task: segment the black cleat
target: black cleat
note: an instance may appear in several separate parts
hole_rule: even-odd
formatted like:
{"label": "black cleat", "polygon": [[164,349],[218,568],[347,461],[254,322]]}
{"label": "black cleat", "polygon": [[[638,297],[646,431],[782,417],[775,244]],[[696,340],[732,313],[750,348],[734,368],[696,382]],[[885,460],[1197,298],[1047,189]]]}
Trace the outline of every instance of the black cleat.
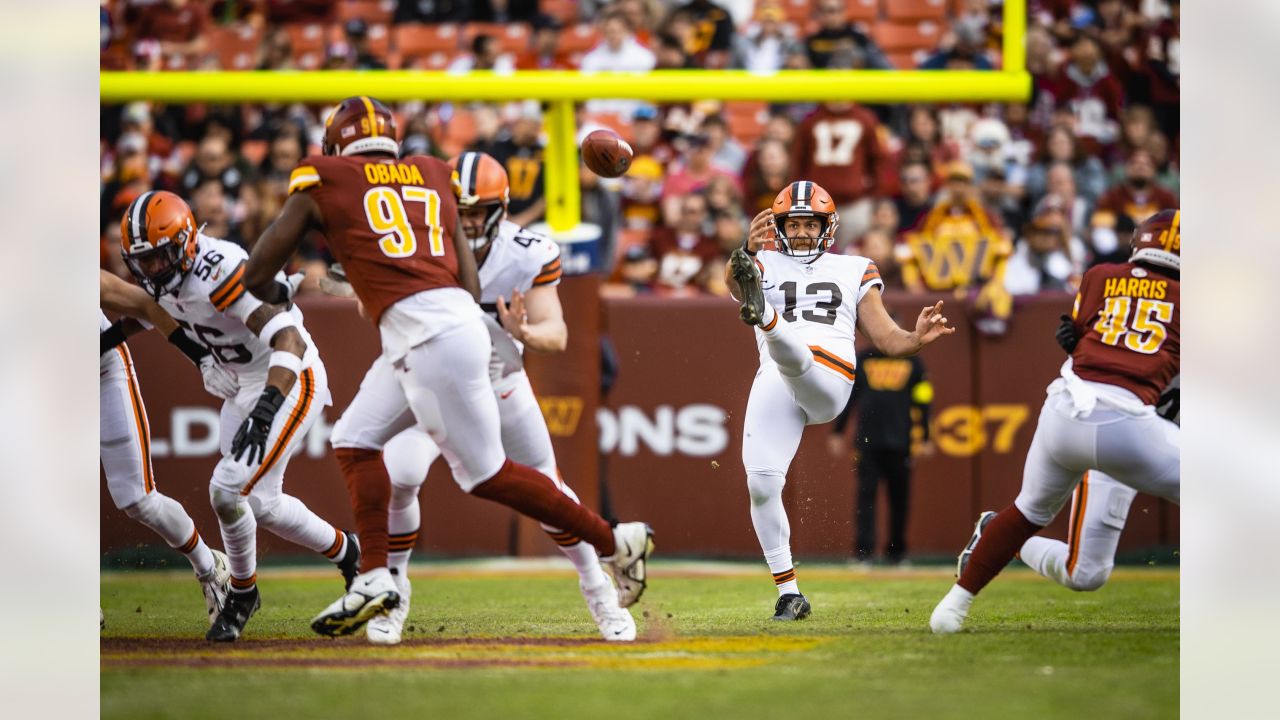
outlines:
{"label": "black cleat", "polygon": [[343,559],[336,564],[341,572],[344,579],[344,590],[350,590],[351,585],[359,570],[361,554],[358,539],[355,533],[343,530],[347,545]]}
{"label": "black cleat", "polygon": [[211,641],[232,642],[239,638],[247,621],[260,608],[260,597],[256,586],[249,593],[229,592],[222,608],[213,624],[207,632],[206,639]]}
{"label": "black cleat", "polygon": [[760,282],[760,272],[752,258],[741,248],[737,248],[732,252],[729,260],[730,264],[731,275],[737,284],[742,295],[740,311],[740,316],[745,324],[757,326],[762,322],[765,301]]}
{"label": "black cleat", "polygon": [[775,607],[775,612],[771,620],[778,621],[792,621],[804,619],[811,614],[811,605],[803,595],[790,593],[779,597]]}
{"label": "black cleat", "polygon": [[980,539],[986,526],[996,517],[997,513],[993,511],[985,511],[980,516],[976,523],[970,539],[964,548],[958,556],[957,563],[956,578],[960,577],[968,563],[970,558]]}

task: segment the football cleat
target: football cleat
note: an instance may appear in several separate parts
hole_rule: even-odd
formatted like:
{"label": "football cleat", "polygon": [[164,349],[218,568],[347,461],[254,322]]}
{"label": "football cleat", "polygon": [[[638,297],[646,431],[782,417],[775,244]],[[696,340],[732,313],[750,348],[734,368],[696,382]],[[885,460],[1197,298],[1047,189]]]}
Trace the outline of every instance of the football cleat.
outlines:
{"label": "football cleat", "polygon": [[648,525],[642,522],[631,522],[617,524],[613,529],[616,547],[614,556],[603,560],[604,567],[612,575],[617,589],[619,607],[628,608],[640,599],[647,586],[647,559],[654,550],[653,531]]}
{"label": "football cleat", "polygon": [[344,590],[349,591],[353,581],[358,574],[361,554],[359,542],[355,533],[343,530],[347,543],[347,547],[343,559],[336,564],[344,577]]}
{"label": "football cleat", "polygon": [[211,549],[214,561],[213,567],[206,577],[200,578],[203,593],[205,598],[209,625],[213,625],[222,609],[229,591],[229,584],[231,575],[227,557],[223,552]]}
{"label": "football cleat", "polygon": [[393,577],[396,588],[400,595],[400,600],[396,607],[386,613],[373,616],[368,622],[366,628],[366,633],[368,641],[373,644],[384,645],[394,645],[400,643],[402,638],[403,628],[408,616],[410,604],[411,588],[408,578],[393,572]]}
{"label": "football cleat", "polygon": [[620,606],[618,592],[612,583],[607,582],[596,588],[588,588],[580,584],[580,588],[592,617],[596,624],[604,640],[611,642],[622,642],[635,641],[637,632],[634,619],[628,610]]}
{"label": "football cleat", "polygon": [[807,618],[811,613],[811,605],[802,594],[789,593],[780,596],[775,606],[775,612],[771,619],[775,621],[793,621]]}
{"label": "football cleat", "polygon": [[400,603],[400,596],[392,576],[386,566],[356,576],[349,591],[329,606],[312,620],[311,627],[314,632],[328,636],[344,636],[354,633],[373,617],[390,611]]}
{"label": "football cleat", "polygon": [[997,513],[993,511],[985,511],[980,516],[975,525],[974,530],[969,541],[958,556],[957,562],[956,577],[959,578],[967,565],[972,554],[978,543],[987,524],[996,517]]}
{"label": "football cleat", "polygon": [[759,326],[763,319],[765,299],[761,288],[759,270],[752,258],[741,248],[736,248],[730,255],[730,271],[742,294],[740,310],[740,316],[744,323],[754,326]]}
{"label": "football cleat", "polygon": [[260,608],[260,596],[256,586],[249,592],[244,593],[236,592],[229,592],[224,604],[215,621],[207,632],[206,639],[211,641],[232,642],[239,638],[248,620]]}

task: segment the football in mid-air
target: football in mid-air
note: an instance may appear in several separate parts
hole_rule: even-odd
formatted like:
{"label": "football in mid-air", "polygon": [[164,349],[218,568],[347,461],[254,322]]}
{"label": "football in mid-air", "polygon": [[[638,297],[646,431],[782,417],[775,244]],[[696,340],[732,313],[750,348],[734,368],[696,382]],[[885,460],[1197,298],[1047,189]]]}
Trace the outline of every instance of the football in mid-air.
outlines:
{"label": "football in mid-air", "polygon": [[629,168],[634,154],[630,145],[612,130],[600,129],[588,134],[584,139],[581,146],[582,157],[588,168],[601,177],[616,178],[625,174]]}

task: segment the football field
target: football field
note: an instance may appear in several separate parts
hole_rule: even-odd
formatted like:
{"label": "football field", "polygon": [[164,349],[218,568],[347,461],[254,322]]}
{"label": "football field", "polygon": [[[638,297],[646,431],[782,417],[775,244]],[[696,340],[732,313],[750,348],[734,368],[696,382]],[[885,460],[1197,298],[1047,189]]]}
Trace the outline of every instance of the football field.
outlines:
{"label": "football field", "polygon": [[652,563],[649,590],[634,610],[642,639],[622,646],[599,642],[570,570],[540,563],[415,564],[411,573],[415,592],[404,644],[391,648],[370,647],[362,636],[334,641],[311,634],[308,619],[342,592],[335,571],[267,569],[258,575],[264,605],[234,646],[206,643],[202,594],[187,572],[103,572],[100,592],[107,623],[101,639],[101,715],[105,718],[484,718],[984,718],[1170,718],[1178,715],[1179,587],[1176,569],[1119,568],[1099,593],[1072,593],[1015,564],[979,597],[965,633],[936,638],[927,631],[928,613],[951,584],[947,568],[864,571],[816,564],[799,567],[802,588],[814,605],[813,617],[798,623],[770,622],[775,593],[767,573],[754,565]]}

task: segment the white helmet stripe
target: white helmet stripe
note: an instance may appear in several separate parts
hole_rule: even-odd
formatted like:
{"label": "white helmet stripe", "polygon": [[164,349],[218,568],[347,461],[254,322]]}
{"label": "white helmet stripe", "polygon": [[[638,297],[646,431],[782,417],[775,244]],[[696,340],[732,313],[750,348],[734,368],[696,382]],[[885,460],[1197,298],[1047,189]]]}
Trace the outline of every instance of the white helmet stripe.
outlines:
{"label": "white helmet stripe", "polygon": [[463,196],[473,196],[475,193],[475,180],[476,162],[478,158],[478,154],[474,152],[467,152],[462,155],[460,166],[460,181]]}
{"label": "white helmet stripe", "polygon": [[134,208],[130,220],[130,233],[131,237],[127,239],[131,245],[143,239],[143,230],[142,221],[144,217],[144,209],[155,191],[148,191],[134,201]]}

